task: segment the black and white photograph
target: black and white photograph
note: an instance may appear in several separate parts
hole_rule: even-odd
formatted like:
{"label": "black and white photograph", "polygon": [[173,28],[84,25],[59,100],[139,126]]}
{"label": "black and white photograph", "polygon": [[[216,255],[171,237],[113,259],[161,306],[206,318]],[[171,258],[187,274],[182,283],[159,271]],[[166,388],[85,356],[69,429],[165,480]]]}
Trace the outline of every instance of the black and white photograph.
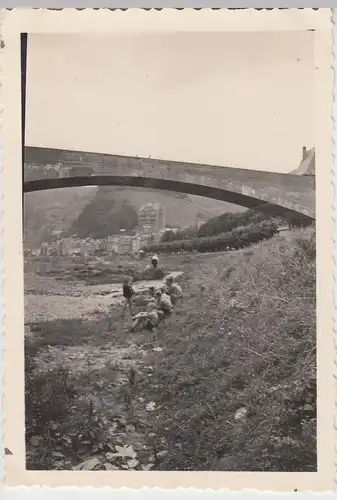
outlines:
{"label": "black and white photograph", "polygon": [[[79,486],[83,473],[104,472],[100,479],[126,470],[126,487],[133,472],[247,472],[318,473],[322,463],[318,393],[328,396],[329,382],[320,393],[322,355],[328,352],[317,341],[330,326],[319,292],[325,285],[327,309],[330,304],[329,279],[322,266],[322,245],[330,226],[324,213],[324,180],[322,136],[317,133],[317,122],[326,115],[319,114],[317,77],[324,68],[313,29],[224,29],[189,28],[161,29],[59,32],[47,16],[45,32],[25,32],[20,36],[21,86],[21,211],[13,219],[13,229],[21,224],[22,276],[16,288],[12,276],[21,270],[14,245],[4,261],[11,267],[6,286],[11,312],[16,289],[18,309],[7,314],[7,329],[14,333],[11,345],[6,330],[6,349],[20,356],[18,331],[22,314],[22,351],[24,379],[24,419],[24,469],[35,472],[77,471],[71,484]],[[14,437],[5,441],[8,464],[19,451]],[[14,388],[13,367],[8,369],[8,384]],[[326,245],[326,262],[331,248]],[[329,128],[322,122],[321,133]]]}
{"label": "black and white photograph", "polygon": [[[316,398],[315,147],[312,129],[312,44],[310,35],[293,33],[293,44],[280,33],[224,34],[99,37],[28,35],[26,50],[26,141],[24,153],[24,232],[26,467],[35,470],[141,470],[316,471]],[[206,103],[209,89],[217,90],[222,102]],[[212,142],[203,147],[204,133],[212,134]]]}
{"label": "black and white photograph", "polygon": [[[245,33],[177,35],[101,37],[34,35],[27,36],[26,105],[26,141],[24,155],[25,390],[26,402],[26,467],[35,470],[73,470],[316,471],[316,327],[315,152],[312,97],[313,49],[311,34]],[[218,91],[219,101],[209,105],[206,94]],[[203,143],[203,134],[211,134],[212,142]]]}

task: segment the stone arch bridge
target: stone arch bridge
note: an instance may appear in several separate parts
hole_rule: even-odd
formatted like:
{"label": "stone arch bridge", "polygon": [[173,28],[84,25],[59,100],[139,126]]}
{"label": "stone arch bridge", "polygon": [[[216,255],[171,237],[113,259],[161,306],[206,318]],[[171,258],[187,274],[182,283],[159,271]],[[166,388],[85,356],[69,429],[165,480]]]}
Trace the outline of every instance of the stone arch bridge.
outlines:
{"label": "stone arch bridge", "polygon": [[[288,217],[298,216],[305,221],[315,219],[315,176],[301,173],[283,174],[236,168],[132,157],[43,148],[25,147],[24,188],[24,193],[50,189],[57,189],[67,187],[112,185],[167,190],[202,196],[219,200],[266,212],[270,214]],[[303,157],[303,163],[309,159]]]}

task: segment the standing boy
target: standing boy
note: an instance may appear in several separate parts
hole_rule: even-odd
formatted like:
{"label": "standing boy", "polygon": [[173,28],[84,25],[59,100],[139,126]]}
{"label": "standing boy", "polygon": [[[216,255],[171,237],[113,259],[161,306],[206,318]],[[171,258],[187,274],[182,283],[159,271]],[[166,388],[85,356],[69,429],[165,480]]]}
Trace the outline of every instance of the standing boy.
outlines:
{"label": "standing boy", "polygon": [[128,277],[126,277],[123,283],[123,296],[125,300],[124,304],[123,313],[124,315],[126,310],[128,308],[129,308],[131,316],[132,316],[132,300],[134,292],[132,285],[132,278]]}

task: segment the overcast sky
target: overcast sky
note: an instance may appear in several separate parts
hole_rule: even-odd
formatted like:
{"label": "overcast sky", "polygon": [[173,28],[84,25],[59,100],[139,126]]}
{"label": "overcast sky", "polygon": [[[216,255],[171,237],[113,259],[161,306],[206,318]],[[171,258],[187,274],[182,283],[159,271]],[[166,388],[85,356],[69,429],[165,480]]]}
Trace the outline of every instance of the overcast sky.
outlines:
{"label": "overcast sky", "polygon": [[302,146],[312,147],[314,143],[313,130],[314,65],[313,54],[313,33],[303,32],[184,33],[170,34],[98,36],[68,35],[29,35],[28,49],[26,145],[41,146],[166,159],[284,172],[294,170],[301,160]]}

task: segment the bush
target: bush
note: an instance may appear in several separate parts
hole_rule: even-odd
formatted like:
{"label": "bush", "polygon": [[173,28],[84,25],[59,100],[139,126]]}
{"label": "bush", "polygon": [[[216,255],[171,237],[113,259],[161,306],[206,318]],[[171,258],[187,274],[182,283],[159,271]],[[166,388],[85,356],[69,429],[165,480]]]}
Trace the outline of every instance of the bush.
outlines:
{"label": "bush", "polygon": [[245,212],[235,213],[225,213],[211,219],[205,223],[198,229],[194,226],[189,227],[178,231],[167,231],[162,237],[161,242],[169,242],[179,240],[189,240],[197,238],[201,238],[214,236],[231,231],[239,227],[243,227],[252,226],[265,221],[271,221],[275,220],[268,215],[260,212],[256,212],[252,210],[246,210]]}
{"label": "bush", "polygon": [[208,221],[199,228],[197,235],[197,237],[204,237],[215,236],[220,234],[229,232],[239,227],[243,227],[255,225],[261,223],[261,222],[272,221],[270,216],[261,212],[257,212],[252,210],[248,210],[238,213],[225,213]]}
{"label": "bush", "polygon": [[195,250],[199,252],[210,252],[223,251],[229,249],[234,249],[236,250],[272,237],[277,233],[277,226],[275,222],[265,221],[253,226],[245,227],[239,227],[229,232],[217,236],[191,239],[189,240],[178,240],[165,243],[154,244],[145,249],[147,252],[168,253],[175,253],[185,251],[190,252]]}
{"label": "bush", "polygon": [[193,226],[186,229],[177,231],[170,230],[165,232],[161,239],[161,242],[169,242],[179,240],[186,240],[191,239],[197,237],[197,232],[196,228]]}

